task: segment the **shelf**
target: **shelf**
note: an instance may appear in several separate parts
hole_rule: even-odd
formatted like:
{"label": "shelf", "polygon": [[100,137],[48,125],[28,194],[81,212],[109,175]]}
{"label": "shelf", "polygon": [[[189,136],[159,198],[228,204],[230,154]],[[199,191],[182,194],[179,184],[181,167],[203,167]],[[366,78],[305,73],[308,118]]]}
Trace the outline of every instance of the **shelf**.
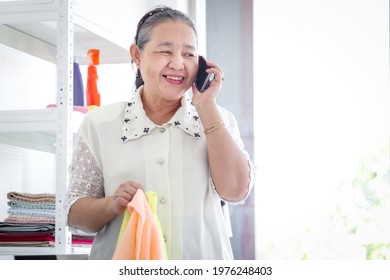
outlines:
{"label": "shelf", "polygon": [[[12,1],[0,2],[0,24],[2,25],[0,29],[0,43],[15,48],[53,63],[57,62],[56,54],[57,38],[57,1],[51,1],[47,0],[35,1]],[[119,63],[131,63],[130,55],[128,50],[131,43],[131,38],[123,38],[104,27],[92,21],[75,8],[74,19],[74,51],[75,61],[81,64],[88,64],[88,59],[86,55],[89,49],[100,49],[100,64]]]}
{"label": "shelf", "polygon": [[[56,151],[55,145],[56,141],[57,118],[57,114],[56,108],[44,108],[46,109],[30,110],[20,110],[0,111],[0,142],[6,144],[46,152],[55,153]],[[72,118],[72,124],[74,135],[76,137],[77,130],[81,123],[85,115],[81,112],[73,111]]]}
{"label": "shelf", "polygon": [[56,254],[56,249],[53,247],[15,247],[9,246],[11,247],[0,247],[0,256],[3,255],[51,255]]}
{"label": "shelf", "polygon": [[[9,246],[11,247],[0,247],[0,260],[2,259],[13,258],[13,256],[22,256],[20,255],[28,256],[51,255],[56,255],[56,248],[52,247],[15,247]],[[79,247],[75,246],[73,247],[72,248],[72,256],[77,255],[81,256],[82,254],[82,258],[87,258],[90,252],[90,247]],[[69,259],[71,255],[59,255],[63,259]]]}

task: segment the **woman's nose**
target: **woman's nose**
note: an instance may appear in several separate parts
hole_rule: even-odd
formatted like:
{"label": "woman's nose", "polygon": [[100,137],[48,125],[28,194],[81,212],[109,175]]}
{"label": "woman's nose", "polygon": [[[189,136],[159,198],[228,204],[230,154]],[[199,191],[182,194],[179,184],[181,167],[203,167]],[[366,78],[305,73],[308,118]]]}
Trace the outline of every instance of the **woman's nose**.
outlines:
{"label": "woman's nose", "polygon": [[169,68],[176,70],[180,70],[184,69],[184,64],[183,57],[180,55],[175,55],[171,56],[171,59],[168,66],[169,66]]}

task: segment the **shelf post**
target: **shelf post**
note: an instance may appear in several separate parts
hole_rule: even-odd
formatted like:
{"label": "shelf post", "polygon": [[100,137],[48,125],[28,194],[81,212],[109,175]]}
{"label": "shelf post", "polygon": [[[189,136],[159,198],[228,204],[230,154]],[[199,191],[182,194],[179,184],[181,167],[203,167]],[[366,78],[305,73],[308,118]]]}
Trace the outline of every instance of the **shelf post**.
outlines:
{"label": "shelf post", "polygon": [[57,139],[56,146],[56,167],[57,171],[56,182],[56,221],[55,246],[57,254],[71,254],[71,234],[67,226],[67,218],[63,207],[69,179],[68,170],[71,160],[73,146],[72,123],[73,99],[73,52],[74,44],[73,9],[73,0],[58,0],[57,41],[57,103],[58,125],[56,135]]}

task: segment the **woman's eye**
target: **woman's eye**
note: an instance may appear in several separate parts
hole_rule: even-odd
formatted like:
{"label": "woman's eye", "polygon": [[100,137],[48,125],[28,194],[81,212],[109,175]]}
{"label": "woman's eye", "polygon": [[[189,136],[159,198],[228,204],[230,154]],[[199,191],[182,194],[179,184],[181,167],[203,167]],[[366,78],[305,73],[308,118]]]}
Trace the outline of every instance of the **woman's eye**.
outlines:
{"label": "woman's eye", "polygon": [[164,55],[168,55],[172,53],[169,51],[160,51],[160,54]]}

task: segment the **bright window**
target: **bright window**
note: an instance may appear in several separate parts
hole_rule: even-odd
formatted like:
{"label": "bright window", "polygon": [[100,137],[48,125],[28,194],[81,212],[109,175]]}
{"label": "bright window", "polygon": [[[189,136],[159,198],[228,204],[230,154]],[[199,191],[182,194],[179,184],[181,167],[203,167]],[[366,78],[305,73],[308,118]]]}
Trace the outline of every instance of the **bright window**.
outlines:
{"label": "bright window", "polygon": [[301,0],[255,0],[254,4],[255,110],[255,159],[258,170],[258,179],[256,187],[256,256],[260,259],[390,259],[390,211],[389,156],[390,103],[389,92],[389,3],[385,0],[333,0],[323,1]]}

